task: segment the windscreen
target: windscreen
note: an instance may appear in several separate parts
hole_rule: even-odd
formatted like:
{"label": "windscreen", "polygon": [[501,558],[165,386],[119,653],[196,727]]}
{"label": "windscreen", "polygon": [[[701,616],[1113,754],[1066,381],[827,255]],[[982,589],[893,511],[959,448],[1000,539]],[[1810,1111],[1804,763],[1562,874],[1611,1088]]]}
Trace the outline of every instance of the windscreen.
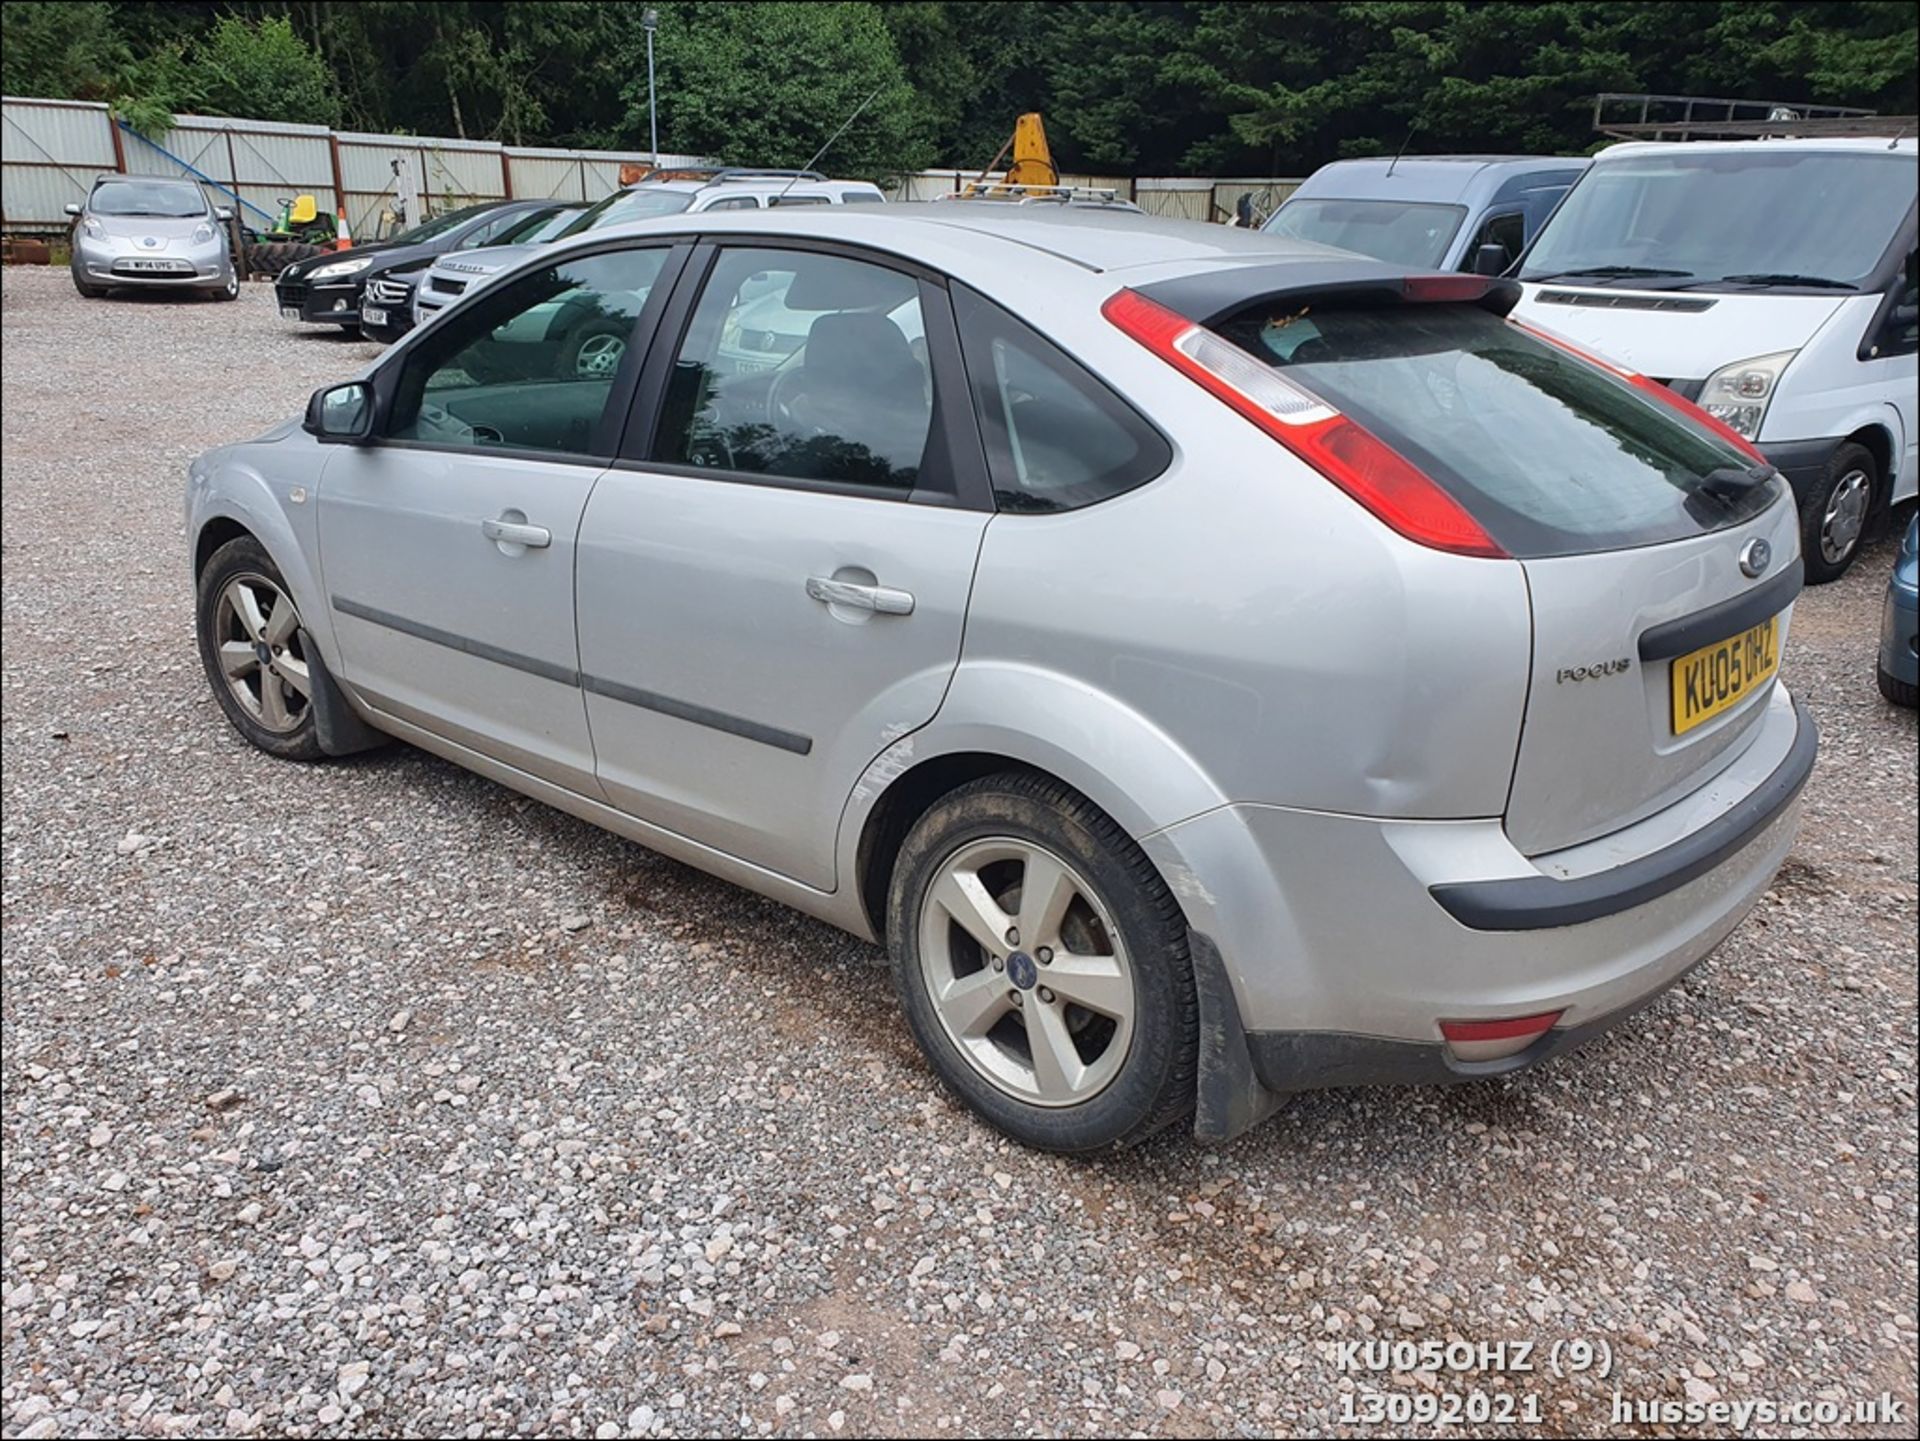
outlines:
{"label": "windscreen", "polygon": [[1216,327],[1223,336],[1329,402],[1416,465],[1455,498],[1510,555],[1534,558],[1663,543],[1742,523],[1763,511],[1777,494],[1778,480],[1753,481],[1754,461],[1628,384],[1474,305],[1408,304],[1380,308],[1252,307]]}
{"label": "windscreen", "polygon": [[533,211],[503,231],[489,243],[496,245],[506,245],[538,242],[565,228],[579,213],[577,208],[554,207]]}
{"label": "windscreen", "polygon": [[432,239],[453,229],[491,207],[487,206],[469,206],[427,221],[421,225],[392,237],[391,243],[397,245],[415,244]]}
{"label": "windscreen", "polygon": [[570,236],[606,226],[673,215],[685,211],[693,201],[690,193],[634,188],[616,192],[581,212],[561,234]]}
{"label": "windscreen", "polygon": [[1912,154],[1830,151],[1752,141],[1729,151],[1684,146],[1596,163],[1571,191],[1536,241],[1520,277],[1528,282],[1562,278],[1663,288],[1728,289],[1804,286],[1841,289],[1855,287],[1873,271],[1916,199],[1916,168]]}
{"label": "windscreen", "polygon": [[198,187],[177,182],[128,180],[104,183],[95,188],[89,200],[89,209],[96,215],[185,218],[205,214],[207,208]]}
{"label": "windscreen", "polygon": [[1284,204],[1267,227],[1269,232],[1336,248],[1415,268],[1439,268],[1466,212],[1462,206],[1378,200],[1295,199]]}

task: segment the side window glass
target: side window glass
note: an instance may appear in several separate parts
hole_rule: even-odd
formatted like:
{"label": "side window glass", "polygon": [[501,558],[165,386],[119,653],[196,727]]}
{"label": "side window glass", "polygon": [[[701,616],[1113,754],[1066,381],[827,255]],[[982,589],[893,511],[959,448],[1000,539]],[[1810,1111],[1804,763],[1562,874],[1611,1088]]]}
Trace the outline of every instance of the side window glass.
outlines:
{"label": "side window glass", "polygon": [[1920,251],[1909,250],[1901,274],[1893,283],[1894,297],[1882,326],[1876,350],[1879,357],[1913,354],[1920,346],[1920,303]]}
{"label": "side window glass", "polygon": [[666,260],[665,248],[622,250],[554,263],[484,296],[467,311],[425,336],[404,359],[387,436],[445,446],[589,453],[637,319]]}
{"label": "side window glass", "polygon": [[1119,397],[1077,363],[1010,314],[961,286],[952,289],[970,383],[986,443],[996,502],[1003,510],[1033,512],[1068,510],[1101,501],[1135,487],[1163,472],[1173,457],[1165,440]]}
{"label": "side window glass", "polygon": [[1525,221],[1523,213],[1509,213],[1490,218],[1484,223],[1463,257],[1460,265],[1463,270],[1473,270],[1478,249],[1483,245],[1496,244],[1501,245],[1506,255],[1506,264],[1510,265],[1521,254],[1525,241]]}
{"label": "side window glass", "polygon": [[724,210],[758,208],[758,201],[752,196],[735,196],[717,200],[705,208],[714,211]]}
{"label": "side window glass", "polygon": [[770,205],[778,207],[813,206],[830,204],[827,197],[818,195],[776,195],[770,200]]}
{"label": "side window glass", "polygon": [[729,247],[721,250],[703,289],[676,361],[658,433],[659,460],[720,470],[911,490],[919,473],[931,426],[932,398],[917,280],[882,266],[819,253]]}

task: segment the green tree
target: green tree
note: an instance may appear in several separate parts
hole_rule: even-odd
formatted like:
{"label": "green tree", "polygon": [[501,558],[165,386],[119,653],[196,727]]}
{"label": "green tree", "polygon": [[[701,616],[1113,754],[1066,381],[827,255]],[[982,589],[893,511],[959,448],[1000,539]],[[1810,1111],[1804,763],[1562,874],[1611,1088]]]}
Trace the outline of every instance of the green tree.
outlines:
{"label": "green tree", "polygon": [[214,113],[285,122],[331,125],[339,120],[341,107],[331,71],[319,55],[296,34],[286,17],[272,17],[253,22],[227,15],[218,20],[206,40],[191,52],[191,61],[202,104]]}
{"label": "green tree", "polygon": [[131,52],[115,21],[114,7],[103,0],[47,0],[38,4],[8,4],[0,8],[0,78],[7,95],[54,98],[107,99],[131,59]]}
{"label": "green tree", "polygon": [[[736,163],[794,167],[806,163],[864,101],[866,107],[820,162],[837,174],[877,176],[921,167],[931,155],[910,82],[877,6],[863,3],[788,3],[776,0],[760,4],[692,3],[662,4],[655,41],[662,150],[707,154]],[[624,143],[645,147],[649,135],[644,38],[635,24],[627,40]]]}

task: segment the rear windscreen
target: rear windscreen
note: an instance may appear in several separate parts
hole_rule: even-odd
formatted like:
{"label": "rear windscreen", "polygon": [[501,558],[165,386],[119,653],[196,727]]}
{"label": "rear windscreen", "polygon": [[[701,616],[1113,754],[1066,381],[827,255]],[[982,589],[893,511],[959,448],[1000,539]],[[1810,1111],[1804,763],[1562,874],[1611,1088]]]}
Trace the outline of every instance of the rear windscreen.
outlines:
{"label": "rear windscreen", "polygon": [[1779,482],[1752,483],[1754,461],[1636,388],[1473,305],[1407,304],[1380,308],[1252,307],[1215,326],[1220,334],[1326,400],[1410,460],[1457,499],[1508,553],[1521,559],[1678,541],[1750,519],[1771,504]]}

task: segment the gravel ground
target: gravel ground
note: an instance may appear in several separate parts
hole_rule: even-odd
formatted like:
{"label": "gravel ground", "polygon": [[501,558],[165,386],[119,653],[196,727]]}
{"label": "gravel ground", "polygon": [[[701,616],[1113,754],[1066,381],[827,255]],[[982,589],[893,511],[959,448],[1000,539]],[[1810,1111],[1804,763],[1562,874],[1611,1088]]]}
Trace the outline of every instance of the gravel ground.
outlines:
{"label": "gravel ground", "polygon": [[[1017,1151],[954,1106],[916,1057],[874,949],[409,750],[302,768],[248,750],[220,717],[194,656],[180,514],[184,464],[206,445],[255,433],[376,352],[279,322],[264,286],[231,305],[78,300],[60,271],[4,272],[4,1245],[0,1422],[9,1436],[237,1434],[1404,1434],[1430,1428],[1342,1419],[1384,1397],[1506,1395],[1543,1408],[1534,1432],[1608,1434],[1614,1391],[1631,1400],[1900,1399],[1908,1421],[1824,1432],[1910,1436],[1916,1385],[1916,726],[1877,696],[1871,666],[1889,545],[1801,604],[1785,671],[1825,733],[1800,846],[1765,903],[1711,962],[1627,1028],[1531,1076],[1461,1088],[1310,1096],[1223,1152],[1171,1135],[1128,1154],[1071,1162]],[[1531,1370],[1395,1375],[1356,1369],[1337,1349],[1351,1340],[1537,1344]],[[1605,1344],[1611,1377],[1552,1374],[1552,1345]]]}

